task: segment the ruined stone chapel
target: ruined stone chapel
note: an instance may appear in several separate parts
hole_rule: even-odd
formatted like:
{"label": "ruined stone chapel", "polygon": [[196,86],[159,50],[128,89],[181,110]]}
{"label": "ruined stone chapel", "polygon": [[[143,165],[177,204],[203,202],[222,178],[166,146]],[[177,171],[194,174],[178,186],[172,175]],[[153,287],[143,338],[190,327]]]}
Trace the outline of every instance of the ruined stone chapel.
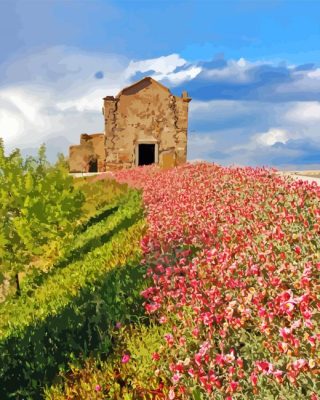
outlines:
{"label": "ruined stone chapel", "polygon": [[105,96],[104,101],[104,106],[102,110],[105,122],[105,128],[104,133],[86,134],[80,134],[80,145],[69,146],[69,162],[70,172],[100,172],[142,165],[157,164],[165,168],[174,167],[186,162],[187,150],[188,104],[191,100],[185,90],[180,97],[172,95],[169,89],[150,77],[146,77],[125,88],[116,96]]}

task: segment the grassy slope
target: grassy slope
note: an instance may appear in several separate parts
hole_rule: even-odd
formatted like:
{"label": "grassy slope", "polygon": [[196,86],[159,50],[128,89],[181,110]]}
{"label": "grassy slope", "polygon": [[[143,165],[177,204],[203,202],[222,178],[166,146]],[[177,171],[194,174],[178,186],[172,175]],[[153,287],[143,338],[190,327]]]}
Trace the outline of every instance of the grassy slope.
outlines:
{"label": "grassy slope", "polygon": [[[92,185],[83,180],[76,183],[86,192],[87,202],[83,218],[72,241],[64,244],[61,254],[47,273],[37,269],[23,281],[21,298],[11,298],[0,306],[0,345],[1,349],[0,364],[0,373],[1,399],[9,398],[9,393],[15,393],[16,398],[40,398],[41,392],[40,385],[50,382],[60,367],[66,366],[72,348],[77,349],[76,354],[98,350],[108,352],[111,345],[107,330],[117,319],[131,317],[140,313],[139,304],[125,294],[129,289],[136,298],[144,286],[143,271],[139,264],[140,254],[139,243],[144,227],[138,195],[127,193],[127,187],[111,182],[109,186],[104,182],[98,182]],[[131,282],[142,282],[136,292]],[[54,335],[59,335],[60,343]],[[78,341],[78,345],[71,344]],[[10,364],[15,357],[14,363]]]}

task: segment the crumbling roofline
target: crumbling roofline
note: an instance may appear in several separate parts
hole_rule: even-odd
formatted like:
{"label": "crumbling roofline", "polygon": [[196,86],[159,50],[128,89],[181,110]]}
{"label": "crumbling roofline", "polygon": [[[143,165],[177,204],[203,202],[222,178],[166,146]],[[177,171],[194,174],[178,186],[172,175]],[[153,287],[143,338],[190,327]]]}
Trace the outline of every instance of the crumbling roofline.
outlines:
{"label": "crumbling roofline", "polygon": [[115,97],[113,96],[107,96],[102,100],[114,100],[112,101],[119,99],[122,94],[128,89],[138,85],[145,81],[153,82],[154,83],[163,89],[170,94],[171,94],[170,90],[166,87],[152,78],[150,77],[146,77],[122,89]]}

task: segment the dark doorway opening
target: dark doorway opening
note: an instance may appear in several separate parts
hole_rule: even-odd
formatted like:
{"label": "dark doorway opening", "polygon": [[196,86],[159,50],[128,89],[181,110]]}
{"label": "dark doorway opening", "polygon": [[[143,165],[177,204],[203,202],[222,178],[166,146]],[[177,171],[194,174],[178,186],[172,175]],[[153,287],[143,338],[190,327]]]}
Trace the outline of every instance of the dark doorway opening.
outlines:
{"label": "dark doorway opening", "polygon": [[155,161],[155,144],[139,144],[139,153],[138,164],[139,166],[144,165],[149,165],[154,163]]}
{"label": "dark doorway opening", "polygon": [[91,159],[89,162],[89,171],[87,172],[98,172],[98,164],[97,159]]}

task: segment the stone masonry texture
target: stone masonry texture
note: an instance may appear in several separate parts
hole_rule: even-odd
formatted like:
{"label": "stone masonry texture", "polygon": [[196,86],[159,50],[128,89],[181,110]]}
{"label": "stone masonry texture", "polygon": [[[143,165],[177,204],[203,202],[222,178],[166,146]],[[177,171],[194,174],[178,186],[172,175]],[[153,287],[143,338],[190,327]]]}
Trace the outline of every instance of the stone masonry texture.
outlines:
{"label": "stone masonry texture", "polygon": [[143,156],[142,149],[148,148],[152,152],[151,157],[152,161],[164,168],[177,166],[186,162],[187,152],[188,105],[191,100],[185,91],[180,97],[172,95],[169,89],[150,77],[146,77],[141,80],[125,88],[116,96],[107,96],[103,99],[104,103],[103,109],[105,132],[97,134],[81,134],[80,145],[70,146],[69,153],[69,162],[70,172],[92,172],[95,167],[100,172],[132,167],[138,165],[143,165]]}

